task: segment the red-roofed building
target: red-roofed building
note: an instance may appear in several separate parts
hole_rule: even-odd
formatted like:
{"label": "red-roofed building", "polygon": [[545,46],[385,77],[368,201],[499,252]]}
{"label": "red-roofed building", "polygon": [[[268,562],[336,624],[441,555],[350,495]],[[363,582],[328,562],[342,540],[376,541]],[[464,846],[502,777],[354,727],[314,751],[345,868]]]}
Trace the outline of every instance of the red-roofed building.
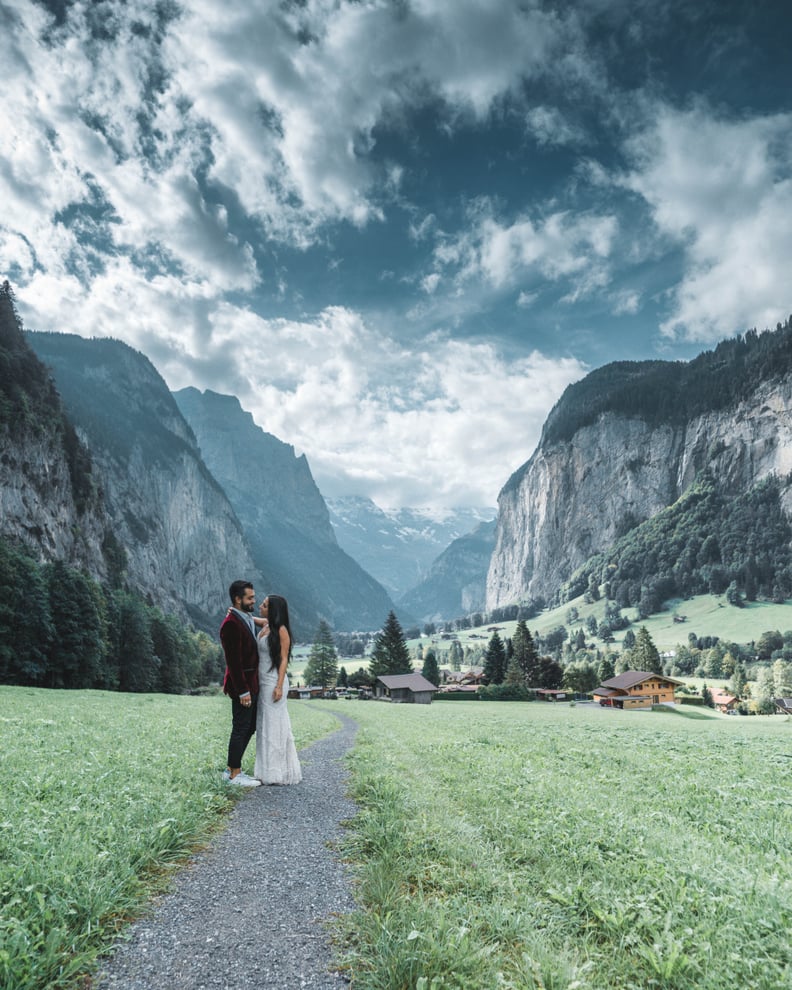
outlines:
{"label": "red-roofed building", "polygon": [[720,689],[711,689],[711,695],[715,708],[724,713],[733,710],[740,703],[740,698]]}

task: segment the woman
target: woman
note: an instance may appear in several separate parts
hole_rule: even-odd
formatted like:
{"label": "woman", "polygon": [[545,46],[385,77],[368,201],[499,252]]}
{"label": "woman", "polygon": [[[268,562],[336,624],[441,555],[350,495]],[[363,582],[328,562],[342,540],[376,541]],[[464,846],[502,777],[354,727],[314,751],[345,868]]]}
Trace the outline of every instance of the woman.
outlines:
{"label": "woman", "polygon": [[291,655],[292,641],[287,602],[282,596],[270,595],[260,605],[261,620],[254,620],[262,627],[258,637],[260,690],[256,726],[256,751],[254,776],[264,784],[297,784],[303,778],[286,705],[288,690],[287,668]]}

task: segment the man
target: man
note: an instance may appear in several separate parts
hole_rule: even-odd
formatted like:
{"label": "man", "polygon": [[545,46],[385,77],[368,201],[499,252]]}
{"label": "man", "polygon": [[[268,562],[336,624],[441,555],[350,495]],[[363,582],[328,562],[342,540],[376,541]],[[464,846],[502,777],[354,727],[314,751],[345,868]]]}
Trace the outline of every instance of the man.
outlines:
{"label": "man", "polygon": [[220,636],[226,663],[223,691],[232,698],[232,728],[228,748],[228,765],[222,776],[230,783],[237,786],[254,787],[261,783],[241,771],[242,758],[248,743],[256,730],[256,716],[259,688],[259,659],[255,627],[252,616],[255,603],[254,587],[248,581],[236,580],[230,586],[229,591],[232,607],[220,627]]}

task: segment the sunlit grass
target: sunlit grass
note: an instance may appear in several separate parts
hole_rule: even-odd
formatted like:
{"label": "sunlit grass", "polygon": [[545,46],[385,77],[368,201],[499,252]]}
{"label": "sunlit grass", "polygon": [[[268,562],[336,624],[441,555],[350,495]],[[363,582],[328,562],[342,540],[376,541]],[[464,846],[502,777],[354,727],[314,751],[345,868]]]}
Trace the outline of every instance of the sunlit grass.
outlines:
{"label": "sunlit grass", "polygon": [[[230,704],[224,697],[201,698],[95,692],[64,692],[0,687],[0,986],[5,990],[36,990],[72,986],[118,929],[167,878],[179,860],[218,827],[233,798],[219,776],[224,765],[230,725]],[[289,706],[298,749],[337,728],[338,722],[329,711],[316,711],[298,703]],[[252,772],[253,743],[244,760]]]}
{"label": "sunlit grass", "polygon": [[362,806],[349,837],[348,854],[357,865],[361,909],[340,924],[354,987],[368,990],[530,988],[641,990],[648,988],[773,990],[792,985],[792,801],[789,796],[792,724],[784,718],[697,720],[539,703],[412,706],[356,703],[352,714],[362,722],[353,763],[355,793]]}

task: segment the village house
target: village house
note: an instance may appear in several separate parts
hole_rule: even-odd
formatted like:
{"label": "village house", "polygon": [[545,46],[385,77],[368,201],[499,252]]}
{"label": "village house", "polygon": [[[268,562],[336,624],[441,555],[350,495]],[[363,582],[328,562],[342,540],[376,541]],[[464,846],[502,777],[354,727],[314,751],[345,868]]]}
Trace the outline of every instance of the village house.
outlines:
{"label": "village house", "polygon": [[645,671],[627,671],[603,682],[592,694],[601,706],[627,710],[642,709],[646,710],[657,704],[676,704],[675,689],[684,682],[668,677]]}
{"label": "village house", "polygon": [[711,695],[714,707],[718,710],[724,713],[735,710],[740,701],[740,698],[725,691],[718,689],[711,689]]}
{"label": "village house", "polygon": [[396,703],[431,704],[434,693],[439,689],[419,673],[397,675],[383,675],[377,678],[375,686],[375,698],[380,699],[387,699]]}

